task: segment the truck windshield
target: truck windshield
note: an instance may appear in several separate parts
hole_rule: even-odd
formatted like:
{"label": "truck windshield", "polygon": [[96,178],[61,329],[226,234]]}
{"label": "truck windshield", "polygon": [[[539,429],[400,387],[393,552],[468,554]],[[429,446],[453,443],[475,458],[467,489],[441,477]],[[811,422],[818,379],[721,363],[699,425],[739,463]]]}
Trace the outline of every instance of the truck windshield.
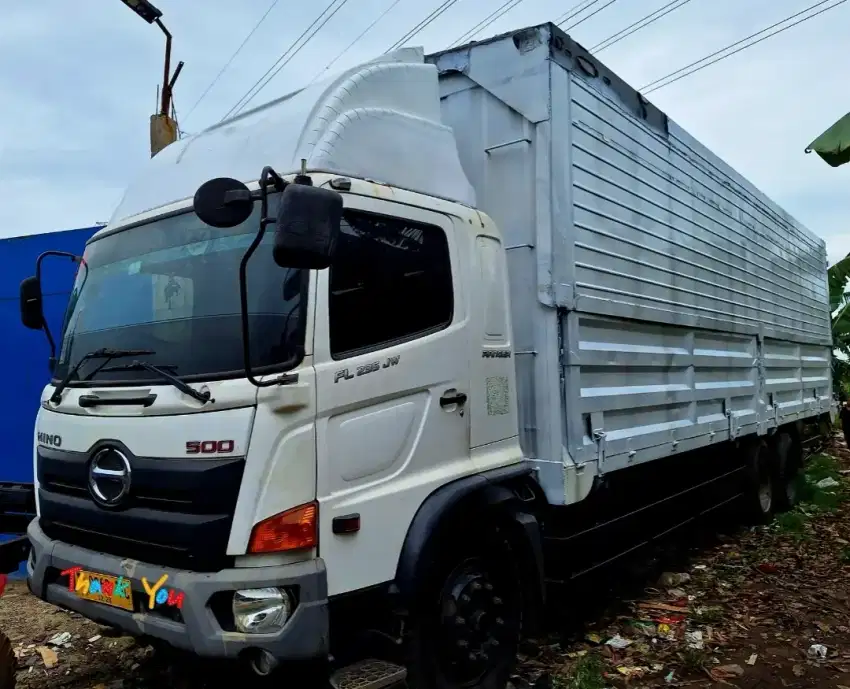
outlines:
{"label": "truck windshield", "polygon": [[[242,225],[228,229],[212,229],[189,212],[143,224],[97,239],[88,245],[84,257],[88,270],[80,270],[70,298],[63,331],[61,350],[54,377],[61,380],[85,353],[102,348],[151,350],[157,354],[140,358],[154,365],[165,364],[175,376],[197,380],[241,376],[243,369],[238,272],[240,260],[258,231],[259,203],[253,215]],[[253,367],[256,373],[269,373],[298,364],[303,345],[305,327],[307,272],[295,269],[282,269],[273,262],[271,247],[273,233],[269,231],[248,265],[248,305]],[[130,371],[103,371],[96,374],[92,384],[152,379],[152,374],[143,368]],[[88,363],[79,371],[79,379],[86,378]]]}

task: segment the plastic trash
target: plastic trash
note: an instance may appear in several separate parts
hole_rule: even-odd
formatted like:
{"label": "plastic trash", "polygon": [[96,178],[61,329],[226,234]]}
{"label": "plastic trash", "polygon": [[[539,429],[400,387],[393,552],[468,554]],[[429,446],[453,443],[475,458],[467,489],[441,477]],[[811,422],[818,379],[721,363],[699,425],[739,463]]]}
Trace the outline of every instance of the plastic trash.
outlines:
{"label": "plastic trash", "polygon": [[677,587],[684,583],[688,582],[691,578],[689,574],[683,573],[664,572],[659,579],[659,583],[662,587],[667,588]]}
{"label": "plastic trash", "polygon": [[827,477],[817,482],[816,486],[821,489],[825,489],[839,487],[840,483],[831,477]]}
{"label": "plastic trash", "polygon": [[704,648],[703,632],[699,629],[694,631],[685,632],[685,640],[689,648],[699,650]]}
{"label": "plastic trash", "polygon": [[807,653],[808,657],[812,659],[818,660],[822,660],[826,659],[828,655],[828,651],[827,647],[822,644],[814,644],[809,647]]}
{"label": "plastic trash", "polygon": [[62,632],[55,635],[47,641],[47,644],[54,646],[65,646],[71,641],[72,635],[70,632]]}
{"label": "plastic trash", "polygon": [[617,633],[614,637],[605,642],[606,645],[619,650],[625,649],[633,643],[633,641],[626,639],[622,637]]}

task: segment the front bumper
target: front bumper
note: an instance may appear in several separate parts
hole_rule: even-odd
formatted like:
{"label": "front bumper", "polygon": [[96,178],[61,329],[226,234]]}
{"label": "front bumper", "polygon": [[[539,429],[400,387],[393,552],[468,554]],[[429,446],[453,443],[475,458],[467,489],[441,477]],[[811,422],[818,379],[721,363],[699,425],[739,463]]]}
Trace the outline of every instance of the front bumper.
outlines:
{"label": "front bumper", "polygon": [[[78,613],[97,622],[119,628],[132,635],[144,635],[162,640],[176,647],[209,657],[234,658],[249,650],[260,649],[267,651],[279,661],[326,658],[329,647],[329,631],[326,575],[324,562],[319,558],[287,565],[228,569],[213,573],[202,573],[166,568],[96,552],[49,539],[35,520],[27,528],[32,550],[27,566],[28,584],[32,593],[43,600]],[[269,587],[288,587],[297,592],[297,608],[282,629],[274,634],[245,634],[226,629],[221,620],[222,600],[235,590]],[[69,590],[67,577],[59,574],[74,567],[97,573],[129,579],[136,607],[133,612],[82,599]],[[180,610],[164,608],[167,614],[148,609],[142,578],[152,583],[157,581],[168,573],[167,586],[184,594]]]}

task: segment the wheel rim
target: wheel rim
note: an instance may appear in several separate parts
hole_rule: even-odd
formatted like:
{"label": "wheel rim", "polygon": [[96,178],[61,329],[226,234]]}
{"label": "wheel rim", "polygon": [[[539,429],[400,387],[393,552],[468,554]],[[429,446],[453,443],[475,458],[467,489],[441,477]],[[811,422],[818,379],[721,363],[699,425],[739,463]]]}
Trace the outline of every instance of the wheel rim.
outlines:
{"label": "wheel rim", "polygon": [[440,621],[438,661],[441,673],[452,683],[462,686],[473,685],[503,662],[506,654],[512,657],[512,644],[518,636],[519,624],[516,587],[509,582],[510,577],[497,577],[481,559],[465,561],[449,575],[442,590],[439,602]]}

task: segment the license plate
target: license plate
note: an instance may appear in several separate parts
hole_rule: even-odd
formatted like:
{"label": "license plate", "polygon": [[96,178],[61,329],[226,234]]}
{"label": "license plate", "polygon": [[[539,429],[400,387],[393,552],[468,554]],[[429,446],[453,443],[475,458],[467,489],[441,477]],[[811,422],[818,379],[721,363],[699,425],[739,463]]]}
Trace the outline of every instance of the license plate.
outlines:
{"label": "license plate", "polygon": [[74,581],[74,590],[77,596],[83,599],[130,611],[134,610],[130,580],[124,577],[118,577],[80,570],[72,574]]}

